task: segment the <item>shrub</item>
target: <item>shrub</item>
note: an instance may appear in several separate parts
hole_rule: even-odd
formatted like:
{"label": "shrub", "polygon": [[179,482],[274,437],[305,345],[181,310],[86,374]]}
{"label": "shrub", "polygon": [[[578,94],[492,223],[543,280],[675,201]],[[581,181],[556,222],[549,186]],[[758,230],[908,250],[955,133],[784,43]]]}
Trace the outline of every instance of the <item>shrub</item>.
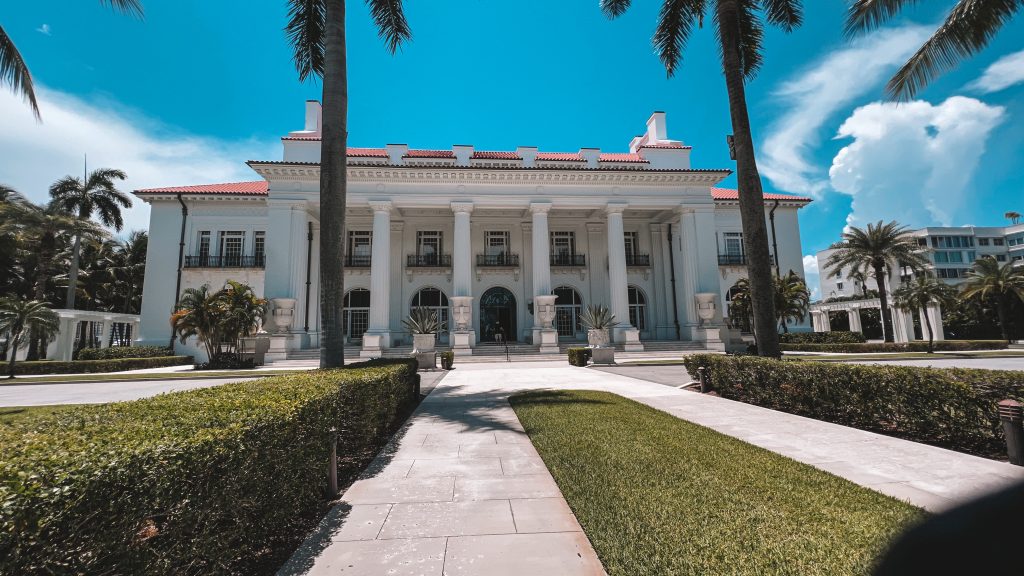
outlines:
{"label": "shrub", "polygon": [[242,358],[234,352],[218,352],[206,362],[196,364],[194,368],[203,370],[210,369],[254,369],[256,366],[254,358]]}
{"label": "shrub", "polygon": [[100,360],[134,358],[141,358],[174,356],[174,352],[169,348],[162,346],[116,346],[118,347],[98,348],[83,348],[78,353],[77,360]]}
{"label": "shrub", "polygon": [[164,357],[131,358],[100,360],[55,361],[41,361],[19,362],[15,365],[15,375],[41,375],[87,373],[116,372],[130,370],[192,364],[194,360],[192,356],[162,356]]}
{"label": "shrub", "polygon": [[445,351],[440,353],[441,364],[443,369],[447,370],[451,370],[454,363],[455,355],[453,351]]}
{"label": "shrub", "polygon": [[574,347],[567,350],[569,364],[575,366],[585,367],[592,356],[592,349],[584,347]]}
{"label": "shrub", "polygon": [[[906,343],[890,343],[876,342],[872,343],[798,344],[785,344],[781,346],[783,351],[795,351],[841,353],[873,353],[896,352],[928,352],[928,344],[925,340]],[[958,351],[1006,349],[1008,345],[1007,341],[999,340],[944,340],[934,342],[934,351]]]}
{"label": "shrub", "polygon": [[836,344],[865,343],[866,339],[863,334],[855,332],[845,331],[833,331],[829,332],[795,332],[780,334],[779,339],[780,343],[805,344]]}
{"label": "shrub", "polygon": [[359,367],[309,372],[164,395],[136,401],[74,408],[0,427],[4,457],[0,464],[0,574],[270,574],[293,551],[324,509],[330,429],[338,429],[339,478],[351,478],[376,452],[412,408],[415,373],[406,363],[381,363]]}
{"label": "shrub", "polygon": [[709,368],[711,387],[723,397],[782,411],[987,457],[1001,457],[1005,452],[1002,428],[997,411],[997,401],[1008,398],[1024,400],[1024,373],[1011,371],[923,368],[900,366],[873,366],[712,355],[691,355],[683,361],[691,375],[701,366]]}

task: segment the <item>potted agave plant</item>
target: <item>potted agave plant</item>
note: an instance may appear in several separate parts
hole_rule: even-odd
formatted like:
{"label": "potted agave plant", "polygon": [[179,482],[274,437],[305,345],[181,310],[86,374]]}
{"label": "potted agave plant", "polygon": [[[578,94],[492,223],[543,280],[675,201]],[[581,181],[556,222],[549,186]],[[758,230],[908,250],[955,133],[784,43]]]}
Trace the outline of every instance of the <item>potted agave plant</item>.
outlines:
{"label": "potted agave plant", "polygon": [[589,305],[579,318],[588,331],[588,343],[592,350],[592,359],[595,364],[614,364],[614,348],[609,346],[610,338],[610,330],[615,323],[615,317],[605,305]]}
{"label": "potted agave plant", "polygon": [[403,323],[404,327],[413,334],[413,348],[412,355],[417,358],[420,368],[435,368],[435,335],[442,328],[436,312],[426,308],[418,307],[413,309]]}

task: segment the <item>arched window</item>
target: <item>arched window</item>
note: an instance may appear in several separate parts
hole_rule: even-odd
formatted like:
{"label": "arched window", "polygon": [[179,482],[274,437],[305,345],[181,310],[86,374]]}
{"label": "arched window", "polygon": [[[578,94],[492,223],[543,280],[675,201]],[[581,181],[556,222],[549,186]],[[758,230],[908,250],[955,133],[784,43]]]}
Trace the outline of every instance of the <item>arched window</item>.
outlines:
{"label": "arched window", "polygon": [[370,302],[370,291],[363,288],[356,288],[347,292],[343,299],[343,325],[345,338],[351,342],[360,342],[368,327],[368,317]]}
{"label": "arched window", "polygon": [[429,309],[435,312],[441,325],[440,333],[446,333],[448,329],[449,311],[449,302],[448,298],[441,290],[431,287],[420,289],[414,296],[411,305],[411,309],[420,308],[420,307]]}
{"label": "arched window", "polygon": [[629,320],[631,325],[641,331],[646,331],[646,299],[642,291],[635,286],[629,285],[628,290]]}
{"label": "arched window", "polygon": [[556,295],[555,308],[556,313],[555,324],[559,337],[564,339],[579,338],[584,331],[581,320],[583,301],[580,295],[573,287],[563,286],[554,289],[553,294]]}

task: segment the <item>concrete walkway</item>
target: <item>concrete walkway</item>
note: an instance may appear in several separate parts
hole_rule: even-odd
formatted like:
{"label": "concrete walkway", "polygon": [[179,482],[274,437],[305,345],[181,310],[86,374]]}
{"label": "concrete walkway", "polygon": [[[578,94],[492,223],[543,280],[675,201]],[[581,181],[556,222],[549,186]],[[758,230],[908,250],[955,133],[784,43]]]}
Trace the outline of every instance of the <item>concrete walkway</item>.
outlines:
{"label": "concrete walkway", "polygon": [[344,494],[341,502],[289,562],[280,574],[335,574],[484,575],[527,574],[534,576],[604,573],[595,554],[507,402],[508,396],[522,390],[549,388],[609,391],[802,462],[933,511],[1024,480],[1024,468],[792,415],[592,369],[571,367],[560,361],[501,365],[461,363],[437,386],[403,430],[360,479]]}

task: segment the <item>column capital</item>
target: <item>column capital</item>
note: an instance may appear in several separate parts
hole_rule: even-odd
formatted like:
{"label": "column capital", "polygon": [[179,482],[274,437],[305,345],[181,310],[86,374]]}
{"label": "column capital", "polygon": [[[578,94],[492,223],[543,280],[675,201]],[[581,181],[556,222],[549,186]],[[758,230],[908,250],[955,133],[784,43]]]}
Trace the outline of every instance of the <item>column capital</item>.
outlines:
{"label": "column capital", "polygon": [[531,202],[529,206],[530,212],[534,214],[547,214],[551,209],[553,205],[549,202]]}
{"label": "column capital", "polygon": [[369,200],[368,203],[371,209],[375,212],[385,212],[390,214],[392,209],[393,205],[391,200]]}
{"label": "column capital", "polygon": [[628,206],[628,203],[624,202],[617,202],[615,203],[608,203],[605,208],[606,213],[610,216],[615,215],[621,216],[624,211]]}
{"label": "column capital", "polygon": [[450,203],[451,208],[454,214],[465,213],[467,214],[472,213],[474,206],[472,202],[460,201],[456,201]]}

